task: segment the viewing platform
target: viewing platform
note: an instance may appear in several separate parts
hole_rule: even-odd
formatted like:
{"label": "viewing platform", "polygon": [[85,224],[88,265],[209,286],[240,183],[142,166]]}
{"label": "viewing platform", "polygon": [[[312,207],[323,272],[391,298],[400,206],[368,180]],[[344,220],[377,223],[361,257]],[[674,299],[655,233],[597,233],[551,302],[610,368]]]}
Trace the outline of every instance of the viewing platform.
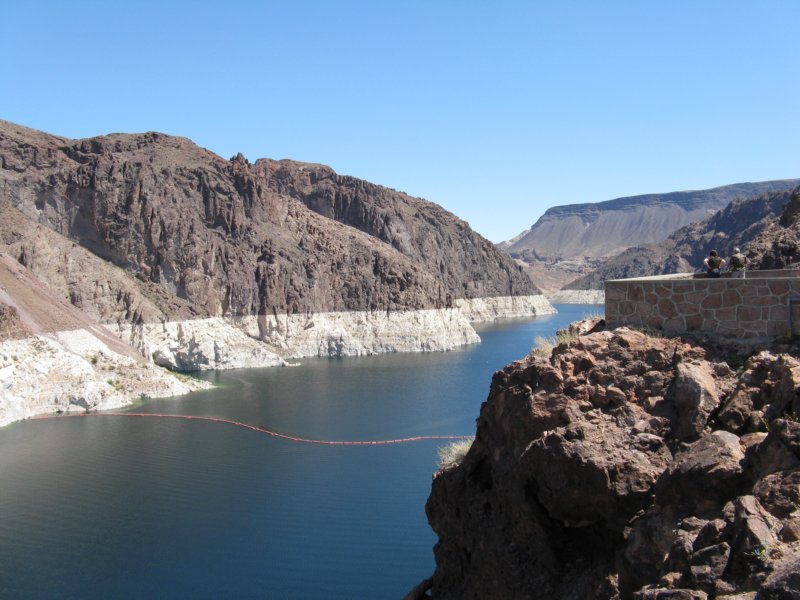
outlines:
{"label": "viewing platform", "polygon": [[724,337],[745,339],[791,337],[800,335],[800,269],[747,271],[745,278],[735,278],[724,272],[720,278],[710,278],[704,274],[687,273],[605,281],[605,317],[608,326],[627,326],[660,330],[667,334],[679,334],[689,332],[703,332]]}

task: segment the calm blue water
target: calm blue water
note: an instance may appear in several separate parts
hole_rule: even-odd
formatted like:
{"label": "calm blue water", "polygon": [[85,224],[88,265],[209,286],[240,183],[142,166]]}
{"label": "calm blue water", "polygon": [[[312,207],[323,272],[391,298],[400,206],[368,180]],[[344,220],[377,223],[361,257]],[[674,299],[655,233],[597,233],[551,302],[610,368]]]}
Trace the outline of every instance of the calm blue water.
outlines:
{"label": "calm blue water", "polygon": [[[440,442],[420,442],[395,446],[318,446],[294,443],[223,424],[192,421],[111,417],[18,422],[0,430],[0,598],[198,598],[397,599],[434,570],[434,536],[423,513]],[[562,305],[558,315],[480,328],[482,344],[451,352],[305,361],[299,367],[220,372],[206,375],[220,387],[184,397],[147,402],[133,411],[219,416],[313,438],[359,440],[443,434],[474,434],[475,420],[488,391],[492,373],[529,352],[535,337],[548,334],[598,307]]]}

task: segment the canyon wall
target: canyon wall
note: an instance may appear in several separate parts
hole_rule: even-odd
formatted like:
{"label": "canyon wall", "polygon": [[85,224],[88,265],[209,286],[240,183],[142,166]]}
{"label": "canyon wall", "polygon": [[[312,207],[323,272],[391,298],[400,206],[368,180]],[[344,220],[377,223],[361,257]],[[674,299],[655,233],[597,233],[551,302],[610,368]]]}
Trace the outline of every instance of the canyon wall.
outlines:
{"label": "canyon wall", "polygon": [[[428,201],[338,173],[323,165],[262,159],[252,164],[240,154],[228,161],[182,138],[157,133],[115,134],[74,141],[0,121],[0,326],[5,388],[2,404],[6,420],[43,411],[116,406],[132,397],[189,390],[154,365],[185,371],[282,365],[298,357],[359,355],[383,352],[446,350],[480,340],[468,321],[540,314],[554,310],[517,265],[457,217]],[[127,388],[96,365],[112,353],[114,365],[130,359],[130,371],[146,370],[148,384]],[[91,354],[71,349],[84,333],[106,348]],[[41,354],[42,377],[23,381],[23,366],[32,366],[37,349]]]}
{"label": "canyon wall", "polygon": [[[110,135],[81,140],[68,140],[0,121],[0,209],[8,207],[134,277],[191,306],[195,312],[214,317],[354,311],[448,308],[459,298],[535,295],[538,291],[518,266],[455,216],[432,203],[334,172],[323,165],[261,159],[252,165],[240,154],[228,161],[184,139],[157,133]],[[36,252],[47,253],[38,242],[9,230],[3,234],[8,245],[16,245],[13,255],[27,266],[36,263]],[[154,294],[153,287],[138,286],[141,293]],[[86,299],[90,294],[84,289],[77,296]]]}

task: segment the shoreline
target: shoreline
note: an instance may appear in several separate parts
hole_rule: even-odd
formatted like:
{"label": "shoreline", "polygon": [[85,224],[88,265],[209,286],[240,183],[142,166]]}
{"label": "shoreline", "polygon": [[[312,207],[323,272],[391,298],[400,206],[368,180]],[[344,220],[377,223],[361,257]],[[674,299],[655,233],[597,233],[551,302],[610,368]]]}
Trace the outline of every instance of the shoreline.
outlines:
{"label": "shoreline", "polygon": [[[506,318],[533,317],[557,312],[543,295],[462,300],[455,308],[396,311],[366,311],[214,318],[131,325],[126,323],[45,334],[0,342],[0,426],[38,415],[82,412],[126,407],[141,399],[176,396],[212,386],[208,382],[172,373],[290,365],[289,360],[318,356],[338,357],[371,355],[400,352],[439,352],[481,342],[471,323],[488,322]],[[126,342],[144,358],[137,360],[113,350],[92,332],[98,328]]]}
{"label": "shoreline", "polygon": [[548,300],[553,304],[591,304],[604,305],[605,301],[605,290],[560,290],[546,294]]}

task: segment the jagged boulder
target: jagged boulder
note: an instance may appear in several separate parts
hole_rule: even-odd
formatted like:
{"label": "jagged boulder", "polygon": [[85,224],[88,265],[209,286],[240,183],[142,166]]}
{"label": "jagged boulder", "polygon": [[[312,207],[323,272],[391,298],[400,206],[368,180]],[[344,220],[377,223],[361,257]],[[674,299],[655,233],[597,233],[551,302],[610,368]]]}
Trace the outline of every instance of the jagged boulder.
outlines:
{"label": "jagged boulder", "polygon": [[624,522],[648,503],[652,488],[659,476],[667,467],[672,457],[662,439],[650,433],[633,432],[626,427],[620,427],[612,418],[597,418],[595,422],[582,422],[555,429],[536,440],[520,458],[520,474],[529,477],[536,487],[538,500],[551,518],[571,527],[579,527],[598,522]]}
{"label": "jagged boulder", "polygon": [[772,572],[760,587],[755,597],[756,600],[797,600],[800,596],[800,551],[796,549],[775,561]]}
{"label": "jagged boulder", "polygon": [[797,354],[773,351],[753,355],[738,372],[726,363],[741,364],[740,349],[705,346],[687,339],[652,337],[622,328],[589,333],[555,347],[549,356],[532,355],[496,373],[487,402],[482,406],[474,445],[460,466],[436,474],[426,509],[431,525],[439,537],[431,595],[441,599],[493,598],[499,600],[526,597],[630,599],[714,598],[736,600],[798,597],[797,550],[800,538],[800,431],[793,412],[797,397]]}
{"label": "jagged boulder", "polygon": [[743,473],[742,462],[744,455],[741,449],[738,436],[726,431],[715,431],[705,436],[676,455],[656,487],[657,502],[662,506],[667,504],[680,507],[688,513],[695,514],[716,508],[728,498],[732,496],[738,487]]}
{"label": "jagged boulder", "polygon": [[671,391],[671,397],[678,416],[678,422],[675,434],[678,439],[684,441],[696,439],[703,431],[709,416],[719,403],[718,393],[715,384],[711,365],[705,363],[682,363],[676,366],[676,374]]}

